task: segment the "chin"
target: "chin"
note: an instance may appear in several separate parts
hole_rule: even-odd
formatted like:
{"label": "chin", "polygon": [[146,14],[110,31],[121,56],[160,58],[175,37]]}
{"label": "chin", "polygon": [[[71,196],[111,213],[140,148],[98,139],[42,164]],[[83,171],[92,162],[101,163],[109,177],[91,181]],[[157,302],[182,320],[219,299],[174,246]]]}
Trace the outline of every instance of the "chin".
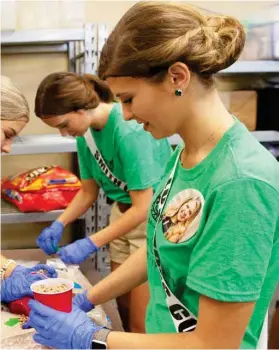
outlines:
{"label": "chin", "polygon": [[154,129],[149,130],[147,131],[150,132],[153,137],[154,138],[158,140],[162,139],[167,138],[173,135],[172,133],[166,132]]}

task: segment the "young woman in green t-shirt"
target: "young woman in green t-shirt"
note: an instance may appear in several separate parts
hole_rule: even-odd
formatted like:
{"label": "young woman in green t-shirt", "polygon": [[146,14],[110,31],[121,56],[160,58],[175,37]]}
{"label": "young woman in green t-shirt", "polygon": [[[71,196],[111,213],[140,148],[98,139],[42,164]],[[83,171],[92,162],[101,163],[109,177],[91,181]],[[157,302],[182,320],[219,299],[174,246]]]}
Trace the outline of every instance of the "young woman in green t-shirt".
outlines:
{"label": "young woman in green t-shirt", "polygon": [[[36,302],[32,302],[31,323],[40,334],[34,338],[44,345],[55,347],[104,348],[201,348],[221,349],[234,348],[266,348],[260,337],[269,303],[278,280],[279,240],[279,166],[276,160],[251,134],[246,127],[226,110],[213,83],[213,75],[231,65],[238,59],[245,42],[244,28],[236,19],[224,16],[205,16],[192,7],[170,3],[139,1],[121,19],[105,43],[100,62],[99,75],[106,80],[112,90],[121,100],[126,121],[134,119],[144,124],[144,128],[157,140],[178,133],[184,141],[178,146],[155,193],[148,217],[147,248],[141,248],[117,270],[86,293],[80,295],[73,301],[79,308],[66,315],[50,309]],[[139,285],[147,279],[150,287],[150,300],[147,310],[146,324],[147,334],[126,333],[102,329],[90,321],[84,312]],[[63,333],[73,334],[66,342],[63,338]],[[53,325],[41,326],[50,320]],[[68,326],[62,322],[69,318]],[[83,332],[82,337],[79,330],[82,326]]]}
{"label": "young woman in green t-shirt", "polygon": [[[39,247],[47,254],[55,254],[65,226],[77,219],[97,200],[99,189],[103,189],[107,197],[113,204],[109,225],[98,232],[60,249],[58,255],[66,263],[78,264],[105,244],[109,244],[112,271],[116,270],[134,252],[146,243],[146,219],[153,193],[157,186],[164,171],[166,164],[171,156],[171,148],[167,140],[156,141],[143,130],[142,126],[134,122],[126,123],[123,119],[121,104],[116,102],[113,94],[106,83],[91,74],[80,75],[68,72],[62,72],[49,74],[39,85],[35,101],[35,113],[44,123],[59,130],[62,136],[69,135],[76,137],[77,141],[77,149],[82,186],[75,198],[55,222],[43,230],[37,240]],[[119,298],[118,303],[125,328],[143,333],[144,327],[145,310],[148,300],[148,289],[146,283],[126,295]],[[141,296],[142,303],[135,303]]]}

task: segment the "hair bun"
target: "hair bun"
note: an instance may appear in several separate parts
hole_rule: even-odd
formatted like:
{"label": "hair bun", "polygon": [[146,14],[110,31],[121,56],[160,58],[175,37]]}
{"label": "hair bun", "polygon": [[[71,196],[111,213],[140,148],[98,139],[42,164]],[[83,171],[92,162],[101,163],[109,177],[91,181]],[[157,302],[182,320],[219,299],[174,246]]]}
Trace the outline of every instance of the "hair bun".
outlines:
{"label": "hair bun", "polygon": [[204,29],[207,35],[211,37],[213,50],[214,50],[214,55],[212,55],[212,60],[210,60],[201,68],[201,72],[204,73],[213,74],[228,67],[234,63],[239,57],[244,46],[245,40],[245,32],[243,27],[241,23],[237,20],[231,17],[227,16],[207,16],[207,25]]}

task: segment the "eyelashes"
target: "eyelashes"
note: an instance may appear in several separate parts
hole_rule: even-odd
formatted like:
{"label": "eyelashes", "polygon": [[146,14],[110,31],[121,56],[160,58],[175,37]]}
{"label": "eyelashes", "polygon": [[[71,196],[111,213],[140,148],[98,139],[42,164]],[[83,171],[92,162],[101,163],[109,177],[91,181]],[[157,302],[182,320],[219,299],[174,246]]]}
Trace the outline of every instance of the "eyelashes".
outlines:
{"label": "eyelashes", "polygon": [[133,100],[133,98],[129,98],[124,101],[123,100],[123,104],[131,104]]}

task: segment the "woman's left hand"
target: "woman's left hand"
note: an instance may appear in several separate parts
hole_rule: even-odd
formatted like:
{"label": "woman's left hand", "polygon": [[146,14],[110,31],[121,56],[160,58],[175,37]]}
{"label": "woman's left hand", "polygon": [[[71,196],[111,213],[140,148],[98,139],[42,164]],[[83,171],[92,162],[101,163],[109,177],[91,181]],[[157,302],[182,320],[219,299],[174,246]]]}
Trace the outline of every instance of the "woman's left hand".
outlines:
{"label": "woman's left hand", "polygon": [[33,327],[37,332],[34,336],[35,341],[41,344],[52,348],[61,349],[90,349],[92,340],[94,333],[104,327],[98,326],[81,310],[76,308],[69,313],[61,312],[48,307],[34,300],[29,300],[28,306],[32,309],[29,315],[29,319],[23,326],[23,328],[28,328]]}
{"label": "woman's left hand", "polygon": [[[13,302],[11,301],[17,300],[25,296],[32,296],[33,294],[30,288],[31,284],[36,281],[43,279],[47,277],[57,277],[57,273],[54,268],[44,264],[39,264],[31,268],[26,268],[20,265],[16,266],[10,276],[2,281],[1,290],[1,301],[8,303]],[[46,275],[39,273],[35,273],[41,270],[45,270]]]}
{"label": "woman's left hand", "polygon": [[66,247],[61,248],[57,254],[64,263],[69,264],[78,264],[82,262],[93,253],[98,251],[100,249],[91,241],[90,237],[86,237],[86,238],[78,240],[75,242],[66,246]]}

